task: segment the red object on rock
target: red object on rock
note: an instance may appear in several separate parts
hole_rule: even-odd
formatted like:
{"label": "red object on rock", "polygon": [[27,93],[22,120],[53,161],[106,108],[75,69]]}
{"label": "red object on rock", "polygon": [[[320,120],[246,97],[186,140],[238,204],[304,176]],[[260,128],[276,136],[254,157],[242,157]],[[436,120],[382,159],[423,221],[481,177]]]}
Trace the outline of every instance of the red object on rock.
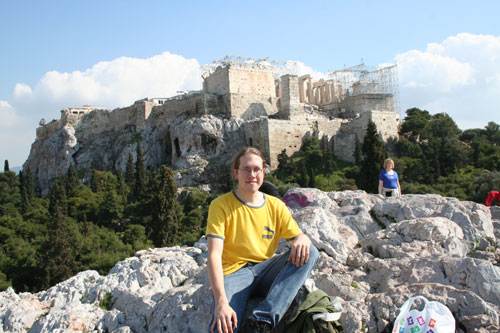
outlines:
{"label": "red object on rock", "polygon": [[485,205],[488,206],[490,206],[494,199],[497,199],[500,205],[500,192],[498,191],[492,191],[490,192],[489,192],[487,197],[485,201]]}

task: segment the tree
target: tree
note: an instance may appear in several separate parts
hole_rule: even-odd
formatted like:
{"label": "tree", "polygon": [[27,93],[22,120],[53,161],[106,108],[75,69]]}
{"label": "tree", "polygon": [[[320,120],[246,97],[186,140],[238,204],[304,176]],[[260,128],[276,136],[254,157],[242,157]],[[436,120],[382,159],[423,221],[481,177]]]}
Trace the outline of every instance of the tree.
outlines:
{"label": "tree", "polygon": [[65,193],[65,188],[60,184],[61,180],[57,180],[51,189],[49,210],[51,216],[51,220],[49,224],[49,237],[45,247],[44,265],[45,271],[45,287],[49,287],[70,277],[76,272],[77,268],[75,260],[75,240],[69,229],[66,213],[67,209],[67,203]]}
{"label": "tree", "polygon": [[318,171],[320,165],[323,157],[323,153],[319,146],[319,139],[316,137],[308,137],[303,139],[302,145],[300,149],[304,154],[304,157],[306,164],[307,169],[313,169],[316,171]]}
{"label": "tree", "polygon": [[28,196],[28,194],[26,190],[25,180],[25,176],[23,171],[20,171],[19,174],[20,189],[21,203],[21,210],[22,214],[25,214],[30,209],[31,205],[31,201]]}
{"label": "tree", "polygon": [[298,181],[300,186],[303,187],[307,187],[309,183],[308,180],[307,174],[306,165],[304,160],[301,160],[299,164],[299,167],[300,177]]}
{"label": "tree", "polygon": [[68,208],[67,203],[67,199],[65,191],[65,187],[61,184],[63,183],[59,177],[54,182],[51,189],[50,194],[49,212],[51,216],[55,216],[58,211],[62,216],[67,216],[67,210]]}
{"label": "tree", "polygon": [[158,247],[162,247],[175,244],[178,234],[178,223],[177,208],[178,204],[177,199],[177,187],[173,178],[173,171],[165,166],[161,166],[159,178],[157,181],[154,193],[152,209],[153,209],[153,220],[151,234],[154,245]]}
{"label": "tree", "polygon": [[91,188],[94,193],[101,192],[103,188],[103,180],[96,169],[92,169],[92,175],[91,184]]}
{"label": "tree", "polygon": [[496,122],[488,122],[487,126],[485,126],[485,132],[486,136],[490,142],[496,146],[500,146],[500,125],[495,123]]}
{"label": "tree", "polygon": [[370,193],[377,193],[378,187],[378,176],[384,162],[388,155],[383,142],[377,130],[375,123],[369,121],[361,149],[363,154],[363,158],[360,170],[358,187],[359,187]]}
{"label": "tree", "polygon": [[460,133],[459,129],[451,117],[445,113],[440,113],[432,116],[429,123],[432,131],[432,137],[429,141],[429,144],[432,145],[437,153],[439,164],[438,174],[442,176],[446,176],[456,171],[458,167],[464,166],[462,162],[466,159],[463,156],[460,142],[458,139]]}
{"label": "tree", "polygon": [[417,141],[421,141],[423,139],[427,139],[431,133],[430,122],[431,116],[428,111],[415,108],[413,108],[406,111],[407,116],[405,118],[400,130],[400,135],[402,136],[411,137]]}
{"label": "tree", "polygon": [[142,149],[140,143],[137,143],[137,158],[135,166],[135,176],[134,197],[135,201],[139,201],[144,192],[145,188],[146,180],[146,171],[144,159]]}
{"label": "tree", "polygon": [[337,166],[335,160],[334,154],[332,153],[328,153],[325,157],[324,168],[324,172],[325,174],[328,178],[328,186],[330,186],[330,179],[333,174],[335,171]]}
{"label": "tree", "polygon": [[125,181],[129,187],[133,188],[133,186],[135,182],[134,161],[134,160],[132,155],[129,151],[126,167],[125,176]]}
{"label": "tree", "polygon": [[313,188],[317,187],[316,186],[316,178],[314,168],[309,168],[309,180],[308,187]]}
{"label": "tree", "polygon": [[73,164],[70,164],[70,165],[67,172],[66,191],[67,194],[70,195],[75,187],[77,187],[79,184],[77,173],[75,168]]}
{"label": "tree", "polygon": [[361,146],[359,141],[357,137],[356,136],[355,145],[354,156],[355,164],[359,166],[361,164],[362,160],[362,155]]}
{"label": "tree", "polygon": [[5,160],[4,165],[4,172],[8,172],[10,171],[9,167],[9,163],[8,160]]}
{"label": "tree", "polygon": [[127,192],[127,188],[125,184],[123,175],[121,171],[117,171],[116,173],[118,185],[118,194],[125,198],[126,198]]}

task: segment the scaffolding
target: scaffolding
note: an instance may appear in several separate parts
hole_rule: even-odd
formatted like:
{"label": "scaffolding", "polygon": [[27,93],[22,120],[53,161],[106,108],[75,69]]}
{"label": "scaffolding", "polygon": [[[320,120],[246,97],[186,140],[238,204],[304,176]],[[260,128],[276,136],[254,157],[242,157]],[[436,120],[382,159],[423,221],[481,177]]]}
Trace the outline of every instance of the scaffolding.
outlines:
{"label": "scaffolding", "polygon": [[213,72],[218,67],[232,66],[239,68],[258,68],[267,69],[273,72],[275,79],[278,79],[282,76],[287,74],[298,75],[299,70],[296,62],[292,61],[285,61],[272,59],[268,57],[262,58],[257,58],[234,55],[226,55],[224,58],[215,60],[210,64],[202,66],[202,72]]}
{"label": "scaffolding", "polygon": [[[400,115],[399,92],[398,77],[396,64],[386,65],[382,65],[375,67],[369,67],[362,63],[361,64],[343,69],[330,72],[326,75],[326,78],[340,83],[342,87],[342,94],[344,97],[361,95],[362,94],[388,94],[393,95],[394,111]],[[257,58],[234,55],[227,55],[223,58],[218,60],[214,60],[212,64],[202,66],[203,72],[208,73],[212,72],[218,67],[232,66],[240,68],[258,68],[272,71],[276,80],[285,74],[298,75],[299,70],[296,62],[290,61],[275,60],[268,57],[262,58]]]}
{"label": "scaffolding", "polygon": [[230,66],[240,68],[258,68],[267,69],[273,72],[282,72],[285,67],[286,61],[275,60],[268,57],[262,58],[256,58],[243,56],[233,55],[227,55],[221,59],[215,60],[210,64],[202,66],[203,72],[209,72],[214,70],[221,65],[221,67]]}
{"label": "scaffolding", "polygon": [[327,78],[341,83],[344,97],[355,96],[363,94],[389,94],[393,96],[394,110],[396,113],[400,114],[399,96],[399,89],[397,69],[397,64],[379,66],[376,68],[366,66],[362,62],[361,64],[340,70],[333,71],[327,74]]}

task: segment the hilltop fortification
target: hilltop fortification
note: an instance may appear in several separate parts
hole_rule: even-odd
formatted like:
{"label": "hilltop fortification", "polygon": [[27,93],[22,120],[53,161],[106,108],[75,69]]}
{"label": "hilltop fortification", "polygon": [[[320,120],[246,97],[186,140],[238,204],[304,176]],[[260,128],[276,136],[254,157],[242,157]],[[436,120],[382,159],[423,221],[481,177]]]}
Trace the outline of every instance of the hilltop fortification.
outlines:
{"label": "hilltop fortification", "polygon": [[170,98],[144,98],[127,107],[110,110],[86,105],[82,108],[68,108],[61,110],[61,118],[47,123],[41,122],[28,159],[24,165],[30,167],[41,190],[46,193],[50,180],[57,175],[65,174],[70,164],[74,164],[82,178],[90,177],[92,168],[103,170],[124,170],[129,153],[135,154],[137,144],[141,144],[147,168],[165,163],[176,170],[176,180],[179,186],[206,184],[216,185],[222,168],[230,161],[237,150],[248,145],[258,147],[265,155],[272,169],[277,167],[277,155],[285,148],[288,155],[298,151],[305,136],[315,136],[332,149],[338,158],[352,162],[356,139],[362,142],[369,120],[375,123],[384,141],[397,138],[399,115],[397,111],[397,77],[395,65],[372,70],[360,65],[329,73],[325,79],[315,80],[309,75],[298,76],[294,71],[265,59],[258,60],[238,57],[226,57],[210,66],[203,75],[203,90],[183,93]]}

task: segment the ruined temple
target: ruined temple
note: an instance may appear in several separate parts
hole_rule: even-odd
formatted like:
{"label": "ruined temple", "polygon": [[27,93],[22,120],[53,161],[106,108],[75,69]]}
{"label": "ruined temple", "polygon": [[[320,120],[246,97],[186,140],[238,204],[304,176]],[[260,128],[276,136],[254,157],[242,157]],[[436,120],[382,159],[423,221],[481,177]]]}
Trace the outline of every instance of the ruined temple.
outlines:
{"label": "ruined temple", "polygon": [[289,156],[299,150],[304,136],[315,136],[332,149],[338,158],[352,162],[356,140],[362,142],[369,121],[374,121],[384,142],[397,138],[399,121],[396,65],[370,69],[363,64],[329,73],[325,78],[315,79],[309,75],[299,75],[294,69],[267,59],[257,59],[229,56],[205,67],[202,90],[186,92],[170,98],[145,98],[128,107],[109,110],[86,105],[82,108],[66,108],[61,111],[61,118],[48,123],[41,122],[26,165],[30,166],[41,189],[46,189],[51,178],[66,171],[70,164],[74,164],[82,175],[88,175],[92,168],[104,170],[124,170],[129,153],[135,154],[135,144],[141,144],[145,155],[146,165],[152,167],[164,163],[176,170],[176,180],[180,186],[216,183],[214,171],[230,161],[235,152],[243,146],[255,146],[263,152],[272,168],[277,167],[277,156],[284,148]]}

